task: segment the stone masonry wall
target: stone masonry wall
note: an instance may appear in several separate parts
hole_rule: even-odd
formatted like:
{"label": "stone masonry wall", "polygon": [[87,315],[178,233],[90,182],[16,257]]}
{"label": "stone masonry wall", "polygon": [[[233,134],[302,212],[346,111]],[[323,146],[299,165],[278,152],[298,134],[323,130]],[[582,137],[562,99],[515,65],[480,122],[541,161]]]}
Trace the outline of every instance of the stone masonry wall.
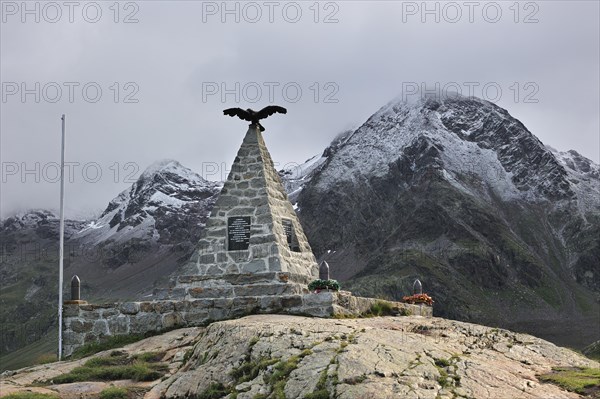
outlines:
{"label": "stone masonry wall", "polygon": [[[63,356],[69,356],[76,349],[85,344],[97,341],[110,336],[145,334],[168,329],[203,325],[215,321],[234,318],[256,313],[280,313],[329,317],[337,314],[344,315],[359,315],[367,311],[378,299],[354,297],[347,291],[302,294],[253,296],[222,298],[193,298],[181,300],[166,300],[147,302],[131,302],[107,304],[66,304],[63,313]],[[412,315],[432,316],[432,307],[393,302],[389,303],[400,312],[402,308]]]}
{"label": "stone masonry wall", "polygon": [[[252,125],[247,132],[242,144],[232,165],[231,171],[213,208],[195,252],[180,274],[189,275],[216,276],[236,273],[271,274],[275,272],[288,272],[293,280],[296,276],[310,276],[311,280],[317,278],[318,266],[298,218],[288,198],[258,127]],[[249,248],[241,250],[228,249],[228,221],[229,217],[250,217]],[[284,219],[289,223],[296,251],[290,249],[284,225]]]}

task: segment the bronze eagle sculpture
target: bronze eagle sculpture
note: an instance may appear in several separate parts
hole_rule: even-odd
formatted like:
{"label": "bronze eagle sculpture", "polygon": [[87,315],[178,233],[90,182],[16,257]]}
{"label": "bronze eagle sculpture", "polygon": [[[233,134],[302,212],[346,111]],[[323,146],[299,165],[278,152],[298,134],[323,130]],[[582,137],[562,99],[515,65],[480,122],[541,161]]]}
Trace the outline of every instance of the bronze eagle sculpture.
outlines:
{"label": "bronze eagle sculpture", "polygon": [[230,108],[223,111],[224,115],[228,115],[232,117],[237,116],[243,120],[250,121],[252,125],[257,125],[260,129],[261,132],[266,129],[261,125],[259,121],[266,118],[271,115],[278,113],[287,114],[287,109],[280,106],[273,105],[264,107],[261,111],[256,111],[249,109],[244,110],[240,108]]}

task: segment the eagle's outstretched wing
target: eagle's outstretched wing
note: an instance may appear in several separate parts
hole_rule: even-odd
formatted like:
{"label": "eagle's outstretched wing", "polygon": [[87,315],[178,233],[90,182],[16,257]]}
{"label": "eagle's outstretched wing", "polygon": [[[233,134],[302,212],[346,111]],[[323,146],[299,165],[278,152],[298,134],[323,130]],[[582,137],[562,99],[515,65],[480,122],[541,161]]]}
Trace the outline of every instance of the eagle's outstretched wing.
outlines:
{"label": "eagle's outstretched wing", "polygon": [[280,107],[282,106],[270,105],[272,106],[267,106],[265,107],[261,110],[257,112],[257,115],[258,119],[263,119],[275,113],[279,113],[286,114],[287,112],[286,108]]}
{"label": "eagle's outstretched wing", "polygon": [[226,109],[223,111],[224,115],[228,115],[232,117],[237,116],[241,119],[244,120],[252,122],[252,117],[247,111],[240,108],[229,108],[231,109]]}

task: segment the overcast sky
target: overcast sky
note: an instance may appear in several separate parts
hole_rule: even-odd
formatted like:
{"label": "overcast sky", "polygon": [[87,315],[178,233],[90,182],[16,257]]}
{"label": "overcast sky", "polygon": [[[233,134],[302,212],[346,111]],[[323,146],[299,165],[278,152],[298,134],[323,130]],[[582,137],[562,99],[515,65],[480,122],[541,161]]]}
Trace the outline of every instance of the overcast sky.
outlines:
{"label": "overcast sky", "polygon": [[0,212],[3,217],[27,208],[58,208],[59,190],[56,165],[60,160],[60,114],[67,114],[67,161],[71,163],[66,205],[67,217],[85,216],[103,210],[109,201],[128,186],[151,163],[169,157],[212,180],[224,179],[247,128],[245,123],[222,115],[222,109],[235,106],[259,108],[272,102],[289,108],[287,116],[276,115],[265,121],[265,139],[277,167],[304,160],[322,151],[339,131],[358,126],[391,99],[417,86],[454,90],[492,100],[518,118],[538,139],[560,150],[574,149],[597,163],[599,159],[599,47],[599,1],[476,2],[404,2],[400,1],[262,2],[143,1],[129,2],[41,2],[1,1],[1,143],[2,181]]}

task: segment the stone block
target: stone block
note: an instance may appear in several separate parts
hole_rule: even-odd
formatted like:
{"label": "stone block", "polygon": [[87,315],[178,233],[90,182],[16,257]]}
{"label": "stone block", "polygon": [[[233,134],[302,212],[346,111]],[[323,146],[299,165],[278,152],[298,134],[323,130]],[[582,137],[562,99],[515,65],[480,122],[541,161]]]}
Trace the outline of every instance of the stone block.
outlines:
{"label": "stone block", "polygon": [[100,336],[109,335],[109,331],[107,321],[105,320],[100,319],[95,321],[92,328],[92,333],[97,336]]}
{"label": "stone block", "polygon": [[70,317],[75,317],[79,316],[80,310],[80,306],[78,305],[72,304],[74,305],[65,305],[63,308],[63,317],[67,318]]}
{"label": "stone block", "polygon": [[278,296],[265,296],[261,297],[259,302],[260,304],[260,308],[265,311],[269,312],[270,311],[276,312],[282,309],[282,298]]}
{"label": "stone block", "polygon": [[138,313],[140,309],[140,307],[139,303],[133,302],[126,302],[121,304],[119,308],[121,312],[120,313],[133,315]]}
{"label": "stone block", "polygon": [[184,321],[180,313],[176,312],[173,312],[165,314],[162,317],[162,328],[164,329],[168,329],[176,327],[183,327],[184,325]]}
{"label": "stone block", "polygon": [[83,320],[94,321],[100,319],[100,312],[99,310],[95,310],[83,311],[83,309],[80,313],[80,318],[85,319]]}
{"label": "stone block", "polygon": [[124,315],[120,315],[116,317],[108,320],[108,328],[111,335],[123,335],[129,333],[129,317]]}
{"label": "stone block", "polygon": [[154,308],[154,306],[153,302],[140,302],[139,304],[139,308],[140,312],[153,312]]}
{"label": "stone block", "polygon": [[264,260],[260,259],[256,259],[252,261],[247,263],[242,266],[242,271],[245,273],[257,273],[264,272],[268,270]]}
{"label": "stone block", "polygon": [[225,268],[225,272],[228,274],[236,274],[240,272],[240,270],[239,265],[235,264],[231,263],[233,264],[228,264]]}
{"label": "stone block", "polygon": [[224,298],[233,296],[233,289],[229,287],[220,287],[210,288],[196,287],[194,288],[189,288],[188,293],[191,297],[196,298]]}
{"label": "stone block", "polygon": [[188,284],[193,282],[194,280],[195,282],[195,276],[187,275],[177,276],[177,283],[180,284]]}
{"label": "stone block", "polygon": [[222,309],[232,308],[233,300],[232,298],[220,298],[218,299],[214,299],[213,302],[213,308]]}
{"label": "stone block", "polygon": [[293,295],[295,296],[286,296],[281,298],[281,304],[284,309],[284,310],[289,308],[298,307],[302,306],[303,302],[302,300],[302,296],[298,295]]}
{"label": "stone block", "polygon": [[214,264],[215,262],[215,254],[204,254],[199,256],[198,261],[199,264],[204,265]]}
{"label": "stone block", "polygon": [[174,310],[174,305],[172,301],[158,301],[154,303],[154,310],[159,313],[166,313]]}
{"label": "stone block", "polygon": [[118,315],[120,313],[118,309],[116,308],[112,308],[108,309],[103,309],[99,312],[101,313],[101,317],[105,319]]}
{"label": "stone block", "polygon": [[171,289],[167,288],[162,288],[160,289],[154,289],[153,292],[153,298],[157,300],[164,300],[172,298]]}
{"label": "stone block", "polygon": [[162,316],[156,313],[138,313],[136,316],[131,318],[130,323],[130,334],[143,334],[150,331],[156,331],[161,329],[162,325]]}
{"label": "stone block", "polygon": [[251,253],[252,258],[268,258],[270,254],[271,256],[270,246],[266,244],[262,244],[258,245],[254,245],[251,249]]}
{"label": "stone block", "polygon": [[272,225],[273,221],[272,216],[269,214],[262,214],[256,216],[256,221],[257,225],[267,226]]}
{"label": "stone block", "polygon": [[215,265],[212,265],[208,267],[205,272],[206,275],[219,275],[223,274],[223,272],[219,266]]}
{"label": "stone block", "polygon": [[234,216],[249,216],[254,215],[254,208],[248,207],[237,207],[239,208],[235,208],[228,212],[227,216],[229,217]]}
{"label": "stone block", "polygon": [[296,285],[290,284],[281,284],[274,283],[270,284],[255,284],[251,285],[239,286],[235,288],[235,296],[245,297],[246,296],[255,296],[274,295],[281,296],[279,295],[299,294],[299,289],[297,289]]}
{"label": "stone block", "polygon": [[[227,207],[234,207],[238,205],[239,203],[239,198],[228,194],[226,195],[222,195],[218,198],[217,205],[218,205],[224,208]],[[209,226],[208,221],[206,227],[211,227],[213,226]],[[220,225],[224,224],[224,222],[221,224]]]}
{"label": "stone block", "polygon": [[69,328],[74,332],[79,333],[83,333],[91,331],[94,325],[94,322],[86,320],[80,319],[71,319],[69,323],[68,324]]}
{"label": "stone block", "polygon": [[335,296],[337,294],[334,292],[323,292],[318,293],[313,293],[307,294],[303,296],[303,301],[304,305],[309,306],[325,306],[330,305],[336,303],[337,299]]}
{"label": "stone block", "polygon": [[259,305],[259,298],[255,297],[237,297],[233,299],[232,307],[235,308],[242,308],[250,310],[253,309],[257,308]]}
{"label": "stone block", "polygon": [[208,311],[201,311],[198,309],[195,311],[190,311],[182,314],[183,321],[186,325],[191,326],[198,326],[203,324],[207,322],[209,318]]}
{"label": "stone block", "polygon": [[215,321],[227,319],[231,317],[231,308],[214,308],[209,310],[208,314],[208,318],[211,320]]}
{"label": "stone block", "polygon": [[279,258],[274,256],[270,257],[269,256],[268,262],[270,271],[280,271],[282,270],[282,266]]}
{"label": "stone block", "polygon": [[195,300],[185,301],[185,310],[188,311],[192,311],[196,309],[208,309],[214,306],[214,300],[210,299],[198,299],[200,300]]}

